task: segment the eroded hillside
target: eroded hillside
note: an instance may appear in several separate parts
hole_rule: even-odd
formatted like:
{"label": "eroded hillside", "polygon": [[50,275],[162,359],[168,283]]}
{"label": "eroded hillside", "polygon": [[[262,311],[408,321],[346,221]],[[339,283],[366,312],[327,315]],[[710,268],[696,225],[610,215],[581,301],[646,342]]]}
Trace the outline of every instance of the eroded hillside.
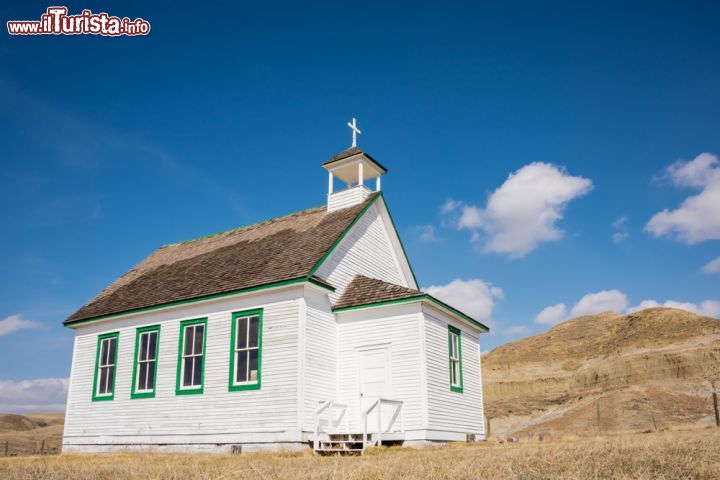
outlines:
{"label": "eroded hillside", "polygon": [[483,356],[483,372],[487,415],[492,418],[491,429],[496,434],[554,432],[588,433],[599,431],[645,430],[685,424],[712,421],[712,404],[710,398],[710,380],[720,380],[720,321],[681,310],[665,308],[654,308],[626,315],[609,312],[575,318],[556,326],[545,333],[503,345]]}

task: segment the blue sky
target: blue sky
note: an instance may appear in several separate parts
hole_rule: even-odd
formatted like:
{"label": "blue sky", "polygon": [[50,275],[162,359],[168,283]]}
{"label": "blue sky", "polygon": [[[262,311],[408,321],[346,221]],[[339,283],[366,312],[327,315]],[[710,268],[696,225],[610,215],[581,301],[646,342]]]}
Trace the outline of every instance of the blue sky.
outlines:
{"label": "blue sky", "polygon": [[[324,203],[327,179],[319,164],[350,145],[347,121],[356,116],[363,132],[358,144],[390,169],[382,187],[421,285],[460,304],[492,325],[483,349],[542,330],[570,315],[609,306],[624,309],[671,300],[711,314],[720,310],[720,277],[710,263],[720,256],[720,167],[714,155],[720,154],[720,9],[716,2],[606,2],[590,5],[539,2],[455,3],[285,3],[231,2],[201,9],[197,3],[66,2],[71,14],[86,8],[150,21],[153,30],[148,37],[43,36],[28,37],[0,34],[0,223],[0,382],[1,390],[26,393],[20,382],[68,377],[73,333],[60,327],[63,319],[159,245],[220,231]],[[0,20],[38,19],[50,4],[28,1],[0,5]]]}

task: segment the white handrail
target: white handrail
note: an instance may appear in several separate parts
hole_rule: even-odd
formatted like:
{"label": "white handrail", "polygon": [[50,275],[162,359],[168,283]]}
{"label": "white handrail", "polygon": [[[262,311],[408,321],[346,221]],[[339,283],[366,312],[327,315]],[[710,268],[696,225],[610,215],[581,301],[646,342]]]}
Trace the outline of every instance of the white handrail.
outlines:
{"label": "white handrail", "polygon": [[404,416],[402,409],[403,401],[380,397],[375,401],[362,413],[363,427],[363,446],[367,445],[368,428],[367,423],[367,417],[377,406],[377,445],[382,446],[382,420],[381,422],[382,408],[383,404],[393,405],[397,406],[388,426],[388,433],[393,426],[394,426],[399,414],[400,417],[400,431],[404,433]]}
{"label": "white handrail", "polygon": [[[319,448],[319,441],[321,417],[324,412],[326,412],[327,418],[326,422],[329,434],[333,428],[333,424],[338,423],[344,417],[346,428],[347,431],[348,427],[347,405],[331,400],[326,401],[319,401],[320,405],[315,412],[315,427],[313,445],[315,451]],[[335,421],[333,412],[335,407],[338,407],[342,409],[342,413],[338,417],[337,422]]]}

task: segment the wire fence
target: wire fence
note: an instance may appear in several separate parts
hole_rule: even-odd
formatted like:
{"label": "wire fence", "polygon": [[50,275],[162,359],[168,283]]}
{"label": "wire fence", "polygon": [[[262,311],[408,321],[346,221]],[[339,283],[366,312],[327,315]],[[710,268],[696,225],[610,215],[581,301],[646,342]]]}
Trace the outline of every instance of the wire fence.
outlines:
{"label": "wire fence", "polygon": [[59,442],[54,439],[41,439],[34,441],[26,441],[0,440],[0,455],[7,457],[23,456],[46,455],[56,455],[61,453],[61,448]]}

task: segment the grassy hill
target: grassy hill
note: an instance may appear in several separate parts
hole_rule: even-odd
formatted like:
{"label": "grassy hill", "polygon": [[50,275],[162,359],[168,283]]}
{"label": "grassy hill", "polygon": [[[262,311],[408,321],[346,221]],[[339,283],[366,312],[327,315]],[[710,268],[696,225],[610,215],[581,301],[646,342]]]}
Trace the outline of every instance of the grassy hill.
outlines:
{"label": "grassy hill", "polygon": [[483,357],[483,372],[487,415],[492,418],[492,433],[500,435],[552,434],[565,433],[586,434],[655,429],[713,422],[710,380],[720,380],[720,321],[681,310],[666,308],[654,308],[625,315],[609,312],[575,318],[554,327],[547,332],[500,346]]}
{"label": "grassy hill", "polygon": [[37,452],[43,440],[45,453],[59,453],[62,440],[64,413],[38,413],[25,415],[7,414],[0,414],[0,456],[5,455],[5,445],[8,441],[8,455],[24,455]]}

